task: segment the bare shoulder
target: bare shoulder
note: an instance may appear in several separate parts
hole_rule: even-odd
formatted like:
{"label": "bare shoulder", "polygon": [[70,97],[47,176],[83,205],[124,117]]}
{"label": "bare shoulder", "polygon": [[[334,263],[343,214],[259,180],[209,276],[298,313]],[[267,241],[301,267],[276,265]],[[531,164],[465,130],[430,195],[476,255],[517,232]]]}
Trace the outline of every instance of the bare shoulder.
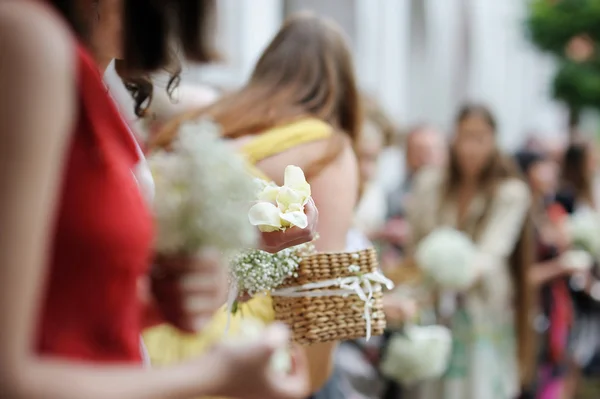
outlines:
{"label": "bare shoulder", "polygon": [[[0,134],[5,134],[26,139],[27,134],[36,135],[37,140],[53,140],[56,134],[64,135],[72,118],[75,93],[75,43],[68,29],[61,20],[50,11],[35,2],[27,1],[0,1],[0,46],[2,53],[0,60],[0,119],[4,124],[4,128],[0,130]],[[39,137],[40,128],[48,134]],[[18,130],[20,135],[14,135],[13,130]],[[23,109],[28,109],[27,114],[23,113]]]}
{"label": "bare shoulder", "polygon": [[[348,170],[357,170],[357,163],[355,155],[350,142],[343,136],[337,136],[309,142],[295,146],[285,151],[268,158],[259,163],[261,168],[272,178],[277,182],[281,183],[283,176],[283,170],[282,166],[295,165],[300,167],[305,170],[309,169],[314,164],[327,157],[333,146],[341,145],[341,149],[336,157],[328,164],[324,168],[317,178],[321,178],[328,175],[335,175],[341,170],[346,170],[346,175],[353,176]],[[341,135],[344,133],[335,133]]]}
{"label": "bare shoulder", "polygon": [[55,15],[47,8],[35,2],[27,1],[2,1],[0,5],[0,44],[3,54],[2,66],[28,61],[35,60],[29,67],[43,69],[51,72],[55,69],[72,69],[74,49],[74,41],[68,27]]}

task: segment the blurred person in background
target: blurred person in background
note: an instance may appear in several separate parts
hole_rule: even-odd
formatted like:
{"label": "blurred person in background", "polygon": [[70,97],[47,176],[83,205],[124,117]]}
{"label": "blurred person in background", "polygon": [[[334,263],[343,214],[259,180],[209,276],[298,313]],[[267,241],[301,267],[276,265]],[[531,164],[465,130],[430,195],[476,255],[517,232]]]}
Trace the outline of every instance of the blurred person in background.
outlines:
{"label": "blurred person in background", "polygon": [[[318,238],[315,242],[316,251],[342,252],[346,250],[348,233],[352,227],[359,190],[359,168],[355,152],[363,125],[362,103],[356,82],[352,57],[344,34],[335,22],[311,14],[300,13],[289,17],[258,60],[249,80],[242,88],[225,96],[211,106],[183,116],[168,127],[163,138],[167,140],[174,136],[180,121],[208,116],[221,125],[223,137],[240,150],[257,169],[257,174],[280,185],[283,183],[284,171],[288,165],[297,165],[303,169],[310,184],[313,199],[319,211]],[[214,317],[206,329],[197,335],[184,335],[166,326],[160,326],[145,333],[144,338],[153,362],[158,365],[173,364],[206,351],[223,336],[228,318],[227,309],[222,309]],[[318,391],[330,377],[336,342],[326,342],[303,347],[308,357],[312,392]],[[275,321],[271,297],[257,296],[240,305],[240,310],[230,317],[231,329],[236,329],[244,316],[250,316],[269,324]]]}
{"label": "blurred person in background", "polygon": [[140,115],[136,114],[134,107],[135,102],[125,85],[122,78],[118,75],[113,62],[107,69],[104,75],[104,79],[113,97],[120,106],[120,111],[143,143],[155,132],[159,131],[164,124],[178,115],[196,109],[210,105],[219,98],[219,91],[207,85],[188,83],[183,81],[168,91],[164,83],[153,77],[152,81],[148,80],[147,84],[152,84],[152,93],[151,100],[146,108],[141,110]]}
{"label": "blurred person in background", "polygon": [[563,255],[570,244],[561,216],[564,212],[561,206],[554,201],[559,179],[559,165],[546,155],[533,151],[523,151],[516,154],[516,160],[528,183],[532,194],[532,218],[535,230],[536,246],[536,260],[530,270],[530,281],[539,293],[537,313],[534,319],[534,326],[540,339],[536,378],[532,387],[527,387],[522,398],[553,399],[561,399],[565,397],[565,380],[568,369],[568,352],[569,336],[573,321],[573,307],[566,277],[575,273],[577,269]]}
{"label": "blurred person in background", "polygon": [[[571,338],[572,352],[572,361],[566,390],[568,395],[575,395],[580,388],[582,375],[598,374],[598,368],[600,348],[600,303],[591,294],[593,288],[598,287],[599,279],[597,268],[593,268],[591,272],[587,275],[579,273],[571,278],[570,283],[571,292],[575,305],[575,320]],[[597,201],[595,197],[593,184],[597,166],[596,158],[591,144],[583,140],[577,139],[568,146],[563,154],[560,186],[556,199],[570,216],[581,212],[597,212]]]}
{"label": "blurred person in background", "polygon": [[404,214],[406,199],[405,195],[410,194],[414,178],[422,168],[433,166],[440,167],[445,164],[447,156],[447,144],[445,139],[443,133],[428,125],[420,125],[410,130],[405,139],[406,169],[405,177],[397,189],[389,198],[389,216],[393,217]]}
{"label": "blurred person in background", "polygon": [[557,194],[557,199],[564,207],[566,211],[570,214],[580,211],[593,210],[597,208],[597,200],[594,196],[594,177],[597,167],[597,163],[595,154],[592,145],[584,141],[577,141],[570,144],[562,154],[561,164],[562,166],[560,187]]}
{"label": "blurred person in background", "polygon": [[[4,1],[0,3],[0,40],[4,57],[0,63],[0,132],[2,168],[0,175],[0,223],[9,233],[0,237],[0,323],[4,331],[0,340],[0,397],[21,398],[186,398],[207,394],[254,398],[297,398],[305,392],[306,380],[302,365],[289,376],[272,377],[269,356],[288,340],[285,329],[272,328],[258,342],[234,349],[218,345],[210,355],[168,369],[143,369],[140,334],[145,321],[138,287],[148,274],[152,255],[152,221],[144,197],[153,187],[140,150],[104,86],[101,74],[114,57],[126,59],[124,65],[131,77],[157,70],[166,64],[168,43],[181,43],[185,55],[202,62],[210,59],[205,27],[214,5],[208,1],[137,2],[116,0],[56,1]],[[217,257],[202,257],[196,260],[185,260],[186,266],[178,275],[218,281],[223,269]],[[226,285],[216,283],[214,291],[202,293],[178,292],[178,298],[199,298],[219,302]],[[192,323],[200,315],[182,308],[181,324]],[[152,23],[140,24],[139,18]],[[169,267],[159,261],[157,267]]]}
{"label": "blurred person in background", "polygon": [[355,228],[369,239],[374,238],[384,225],[387,212],[387,203],[384,189],[376,177],[378,164],[382,151],[391,145],[396,135],[396,128],[390,119],[376,101],[365,96],[364,98],[365,120],[359,141],[356,149],[359,166],[361,189],[361,196],[355,211]]}
{"label": "blurred person in background", "polygon": [[454,344],[449,367],[444,377],[439,381],[424,384],[416,396],[439,399],[475,398],[480,399],[514,399],[520,393],[522,384],[527,381],[533,359],[533,337],[530,324],[530,313],[533,296],[528,276],[533,250],[527,226],[531,197],[528,187],[520,178],[516,166],[500,153],[497,143],[495,118],[486,107],[469,104],[461,109],[456,120],[456,130],[450,149],[447,168],[426,168],[415,177],[408,210],[413,245],[418,245],[423,238],[440,226],[449,226],[464,232],[472,239],[478,250],[478,278],[470,288],[458,293],[441,292],[438,313],[441,322],[447,322],[452,332]]}
{"label": "blurred person in background", "polygon": [[371,236],[381,244],[382,264],[386,271],[394,268],[401,261],[403,249],[409,240],[410,228],[407,222],[405,208],[410,195],[414,178],[421,169],[428,167],[440,167],[445,164],[447,156],[447,143],[442,133],[427,125],[414,127],[408,134],[405,141],[405,165],[406,174],[403,181],[399,182],[397,187],[387,197],[387,212],[385,225]]}

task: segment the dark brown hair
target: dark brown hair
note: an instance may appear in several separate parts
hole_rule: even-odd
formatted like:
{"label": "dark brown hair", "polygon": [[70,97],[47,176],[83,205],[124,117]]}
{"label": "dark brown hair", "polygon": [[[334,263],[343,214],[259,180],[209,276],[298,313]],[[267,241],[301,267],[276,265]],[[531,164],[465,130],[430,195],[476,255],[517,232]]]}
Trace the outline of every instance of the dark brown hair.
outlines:
{"label": "dark brown hair", "polygon": [[[331,140],[331,149],[325,157],[306,171],[307,175],[314,175],[337,156],[342,147],[340,140],[348,138],[356,145],[362,126],[361,98],[356,83],[351,55],[343,34],[335,23],[311,14],[301,13],[290,17],[285,23],[259,59],[248,83],[241,89],[225,97],[210,107],[185,115],[182,119],[196,118],[201,115],[208,115],[221,125],[224,136],[232,138],[261,133],[271,128],[289,123],[304,117],[314,117],[326,122],[344,134],[335,134]],[[163,131],[154,145],[160,145],[170,141],[177,131],[177,123],[170,126],[170,131]]]}
{"label": "dark brown hair", "polygon": [[582,141],[577,141],[570,144],[564,154],[563,158],[561,174],[561,183],[563,188],[573,190],[576,197],[577,202],[582,201],[594,208],[595,204],[593,193],[593,187],[592,176],[588,169],[588,163],[590,155],[590,145]]}
{"label": "dark brown hair", "polygon": [[[200,62],[207,62],[215,59],[216,53],[212,45],[212,24],[215,7],[215,0],[123,0],[123,60],[116,62],[117,71],[135,100],[136,115],[141,116],[152,98],[152,86],[148,74],[162,68],[171,67],[172,76],[167,89],[170,93],[178,83],[179,68],[173,55],[173,45],[180,45],[184,56],[188,59]],[[95,7],[100,0],[48,0],[52,5],[61,13],[83,42],[87,42],[95,14]]]}
{"label": "dark brown hair", "polygon": [[[518,240],[509,260],[511,275],[516,291],[516,295],[514,304],[516,317],[516,331],[518,342],[518,355],[521,379],[524,384],[531,380],[535,359],[535,337],[531,321],[535,295],[533,288],[530,284],[528,275],[533,259],[533,232],[530,212],[528,212]],[[501,154],[497,149],[490,158],[479,179],[479,188],[485,195],[486,208],[476,226],[475,239],[481,234],[490,211],[496,189],[500,183],[510,178],[522,178],[517,166],[512,159]],[[448,200],[456,194],[456,190],[462,181],[461,173],[455,149],[451,145],[445,192],[442,203]],[[462,107],[457,116],[456,123],[457,127],[469,117],[482,117],[495,133],[497,125],[494,117],[490,110],[484,106],[475,104]]]}

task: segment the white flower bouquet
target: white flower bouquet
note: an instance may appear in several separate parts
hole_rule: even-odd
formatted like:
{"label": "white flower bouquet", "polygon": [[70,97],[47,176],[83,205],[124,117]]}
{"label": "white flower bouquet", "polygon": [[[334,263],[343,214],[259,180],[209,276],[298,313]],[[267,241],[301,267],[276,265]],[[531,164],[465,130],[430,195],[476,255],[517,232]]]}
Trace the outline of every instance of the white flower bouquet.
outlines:
{"label": "white flower bouquet", "polygon": [[473,241],[465,234],[451,227],[440,227],[432,232],[421,241],[416,250],[415,259],[418,266],[431,281],[443,288],[454,290],[462,290],[468,288],[475,280],[477,276],[476,262],[477,251]]}
{"label": "white flower bouquet", "polygon": [[[294,226],[305,229],[309,224],[303,208],[310,199],[311,189],[301,168],[290,164],[285,170],[283,186],[279,186],[272,182],[267,182],[261,179],[254,179],[258,189],[255,195],[256,202],[249,210],[246,217],[250,225],[256,226],[260,231],[265,232],[281,231]],[[268,293],[282,284],[286,278],[292,277],[296,272],[304,256],[314,253],[314,246],[310,243],[285,249],[276,253],[270,253],[256,249],[244,250],[233,255],[230,261],[230,266],[236,291],[251,295]]]}
{"label": "white flower bouquet", "polygon": [[164,255],[193,255],[205,247],[211,247],[223,251],[236,251],[257,246],[258,234],[255,227],[248,223],[247,210],[255,199],[255,184],[247,169],[243,159],[220,138],[219,129],[217,125],[207,120],[196,122],[189,122],[182,125],[179,130],[178,137],[173,141],[169,150],[160,149],[151,153],[148,158],[148,163],[155,182],[156,194],[153,203],[153,210],[157,228],[156,247],[158,253]]}
{"label": "white flower bouquet", "polygon": [[572,269],[579,271],[584,272],[588,270],[593,266],[594,260],[592,256],[587,251],[579,249],[573,249],[565,252],[561,255],[560,260],[564,265],[568,265]]}
{"label": "white flower bouquet", "polygon": [[382,373],[387,377],[399,383],[408,385],[427,380],[441,377],[447,369],[450,361],[452,345],[452,337],[449,329],[441,325],[419,326],[405,326],[403,333],[396,333],[390,340],[380,366]]}
{"label": "white flower bouquet", "polygon": [[596,213],[592,211],[581,211],[576,213],[568,219],[567,228],[574,247],[578,249],[586,251],[596,259],[600,259],[600,216]]}

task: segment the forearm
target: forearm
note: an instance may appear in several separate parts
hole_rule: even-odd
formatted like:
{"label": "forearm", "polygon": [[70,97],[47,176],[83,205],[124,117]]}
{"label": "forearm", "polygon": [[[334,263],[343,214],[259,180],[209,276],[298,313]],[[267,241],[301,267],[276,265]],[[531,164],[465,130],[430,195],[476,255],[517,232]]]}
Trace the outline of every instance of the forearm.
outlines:
{"label": "forearm", "polygon": [[310,381],[310,388],[312,393],[319,391],[325,384],[331,375],[333,368],[334,352],[337,346],[337,342],[328,342],[326,343],[320,343],[304,347],[305,352],[308,361]]}
{"label": "forearm", "polygon": [[[17,372],[16,380],[0,388],[0,397],[15,399],[153,399],[183,399],[216,394],[217,379],[213,367],[204,359],[205,368],[200,363],[193,366],[187,364],[163,369],[145,369],[140,366],[94,366],[56,360],[34,360]],[[5,387],[9,392],[2,392]]]}
{"label": "forearm", "polygon": [[560,277],[565,274],[565,271],[558,259],[549,261],[536,263],[531,267],[529,275],[530,283],[536,286],[542,285],[556,278]]}

